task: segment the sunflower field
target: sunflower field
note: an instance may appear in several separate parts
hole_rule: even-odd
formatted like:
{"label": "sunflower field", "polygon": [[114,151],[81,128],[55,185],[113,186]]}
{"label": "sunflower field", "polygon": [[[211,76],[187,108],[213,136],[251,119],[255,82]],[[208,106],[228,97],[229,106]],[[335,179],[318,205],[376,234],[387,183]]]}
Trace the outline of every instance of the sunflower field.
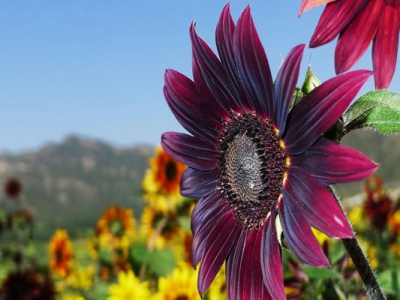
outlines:
{"label": "sunflower field", "polygon": [[[190,216],[197,199],[182,197],[179,193],[179,183],[186,166],[170,157],[158,146],[146,172],[143,182],[145,207],[139,216],[131,208],[112,205],[105,210],[93,226],[93,234],[84,239],[72,240],[65,229],[57,228],[48,243],[39,243],[34,240],[34,217],[30,211],[17,203],[23,188],[17,178],[10,178],[4,186],[4,193],[9,205],[1,214],[0,274],[1,280],[0,299],[61,299],[65,300],[102,299],[114,300],[133,299],[191,299],[200,299],[197,286],[198,269],[193,267]],[[343,201],[347,213],[359,240],[389,299],[398,299],[400,288],[400,199],[398,192],[387,190],[379,177],[370,177],[364,184],[361,196]],[[332,267],[318,268],[302,263],[286,246],[284,235],[280,236],[281,254],[284,271],[284,288],[287,299],[368,299],[358,273],[340,240],[330,238],[313,228],[315,235]],[[226,289],[225,266],[222,266],[203,298],[209,300],[226,299]]]}

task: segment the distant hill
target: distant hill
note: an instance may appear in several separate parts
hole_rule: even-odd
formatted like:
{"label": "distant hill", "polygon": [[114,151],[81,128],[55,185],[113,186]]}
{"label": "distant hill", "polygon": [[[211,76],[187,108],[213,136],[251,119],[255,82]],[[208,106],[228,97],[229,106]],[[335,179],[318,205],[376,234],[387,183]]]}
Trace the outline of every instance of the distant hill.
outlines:
{"label": "distant hill", "polygon": [[0,183],[2,187],[5,181],[11,176],[19,178],[23,185],[23,191],[21,199],[23,204],[30,207],[34,212],[36,217],[39,235],[47,236],[53,232],[55,228],[66,228],[73,234],[78,234],[81,229],[93,226],[103,210],[110,204],[119,204],[133,208],[138,218],[143,206],[141,196],[141,184],[145,170],[148,166],[148,159],[153,153],[153,148],[148,146],[141,146],[123,149],[114,147],[106,143],[75,136],[70,136],[59,145],[48,145],[37,151],[18,155],[0,154]]}
{"label": "distant hill", "polygon": [[[111,204],[119,204],[133,208],[137,219],[139,217],[143,206],[141,185],[145,171],[148,167],[148,159],[153,155],[154,147],[146,146],[141,146],[130,148],[118,148],[106,143],[75,136],[70,136],[60,144],[48,145],[37,151],[17,155],[5,154],[0,154],[0,183],[2,187],[7,178],[14,175],[21,180],[23,187],[22,202],[33,210],[36,217],[39,236],[47,238],[57,228],[66,228],[73,235],[79,234],[81,230],[93,227],[104,208]],[[392,187],[399,187],[400,173],[400,135],[385,136],[371,131],[364,131],[360,130],[351,133],[343,139],[343,143],[359,150],[372,158],[381,165],[377,173],[384,179],[386,185]],[[361,193],[361,183],[337,186],[339,195],[346,196]],[[0,204],[4,205],[5,198],[1,196]]]}

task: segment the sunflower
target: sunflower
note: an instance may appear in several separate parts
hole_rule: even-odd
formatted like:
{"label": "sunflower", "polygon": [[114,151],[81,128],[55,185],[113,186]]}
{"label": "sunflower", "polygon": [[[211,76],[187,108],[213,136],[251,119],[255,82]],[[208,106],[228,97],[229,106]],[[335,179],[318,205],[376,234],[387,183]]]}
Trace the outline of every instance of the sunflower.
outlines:
{"label": "sunflower", "polygon": [[138,299],[149,299],[150,293],[147,282],[140,282],[138,278],[134,274],[132,271],[124,272],[122,271],[118,273],[118,283],[110,285],[109,290],[109,295],[107,300],[120,300],[133,299],[131,300]]}
{"label": "sunflower", "polygon": [[387,88],[391,81],[395,70],[397,58],[399,34],[400,30],[400,0],[321,0],[317,1],[313,0],[303,0],[300,8],[299,15],[307,10],[322,4],[327,4],[316,27],[310,42],[310,47],[317,47],[330,42],[339,35],[335,51],[335,67],[337,74],[347,71],[359,60],[372,42],[372,53],[375,83],[377,89]]}
{"label": "sunflower", "polygon": [[128,208],[123,208],[118,205],[113,205],[105,209],[101,217],[96,224],[96,233],[99,237],[103,235],[110,235],[118,241],[125,237],[133,240],[135,233],[135,222],[133,210]]}
{"label": "sunflower", "polygon": [[49,266],[51,271],[55,274],[62,278],[64,278],[71,272],[74,255],[71,241],[66,230],[58,229],[52,237],[49,244],[49,249],[50,259]]}
{"label": "sunflower", "polygon": [[179,234],[180,226],[178,221],[177,216],[174,212],[169,212],[159,206],[156,206],[149,204],[143,210],[141,218],[141,233],[145,238],[148,245],[154,244],[157,249],[165,248],[168,244],[172,244],[179,238]]}
{"label": "sunflower", "polygon": [[303,261],[314,266],[329,266],[328,261],[311,230],[311,226],[332,237],[343,238],[353,238],[353,232],[341,208],[330,191],[325,186],[335,183],[341,183],[364,179],[375,171],[377,165],[361,153],[322,137],[324,133],[334,124],[351,103],[361,87],[372,73],[364,70],[342,74],[322,84],[303,97],[292,109],[291,104],[298,78],[301,60],[305,45],[299,45],[293,48],[283,63],[274,83],[266,56],[253,23],[249,6],[243,11],[236,25],[232,20],[229,5],[226,5],[217,26],[216,41],[220,59],[196,33],[194,24],[190,26],[193,54],[193,81],[174,70],[166,70],[164,93],[167,102],[177,119],[190,134],[167,132],[162,135],[162,146],[169,155],[189,166],[182,176],[181,185],[181,195],[189,197],[200,197],[192,213],[191,226],[193,234],[193,265],[197,266],[200,261],[198,289],[200,294],[204,294],[225,261],[228,297],[232,299],[285,299],[280,251],[275,221],[278,213],[286,241],[293,252]]}
{"label": "sunflower", "polygon": [[176,204],[180,204],[183,199],[179,192],[179,185],[182,174],[186,168],[186,166],[180,162],[176,160],[166,153],[164,151],[161,146],[157,146],[155,152],[155,156],[149,160],[150,168],[146,171],[143,183],[143,187],[145,191],[144,199],[148,201],[158,202],[161,201],[171,201],[172,209]]}
{"label": "sunflower", "polygon": [[16,178],[15,177],[11,177],[5,182],[4,187],[4,191],[5,195],[11,199],[16,199],[19,197],[22,190],[22,185],[20,181]]}
{"label": "sunflower", "polygon": [[35,271],[29,270],[19,270],[11,273],[6,276],[3,281],[0,291],[0,298],[6,300],[28,299],[33,300],[38,300],[42,299],[51,300],[55,299],[55,294],[54,285],[50,277],[51,276],[42,276]]}
{"label": "sunflower", "polygon": [[158,281],[158,292],[153,296],[152,300],[178,300],[182,299],[189,300],[198,300],[199,296],[197,292],[197,272],[190,267],[186,264],[180,264],[174,268],[171,275],[167,277],[160,277]]}

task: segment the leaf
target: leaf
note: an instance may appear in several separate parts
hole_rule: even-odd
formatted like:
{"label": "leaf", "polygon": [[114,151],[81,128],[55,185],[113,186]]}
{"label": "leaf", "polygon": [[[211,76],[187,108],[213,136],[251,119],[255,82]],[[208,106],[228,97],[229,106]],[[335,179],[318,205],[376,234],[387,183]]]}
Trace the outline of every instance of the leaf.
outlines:
{"label": "leaf", "polygon": [[344,131],[347,133],[353,130],[363,128],[372,128],[377,130],[382,133],[391,133],[400,132],[400,94],[384,90],[376,90],[367,93],[357,100],[347,111],[343,117],[344,121]]}
{"label": "leaf", "polygon": [[307,274],[310,279],[339,279],[342,277],[339,273],[332,269],[328,268],[323,268],[315,267],[307,265],[305,265],[301,267],[306,274]]}

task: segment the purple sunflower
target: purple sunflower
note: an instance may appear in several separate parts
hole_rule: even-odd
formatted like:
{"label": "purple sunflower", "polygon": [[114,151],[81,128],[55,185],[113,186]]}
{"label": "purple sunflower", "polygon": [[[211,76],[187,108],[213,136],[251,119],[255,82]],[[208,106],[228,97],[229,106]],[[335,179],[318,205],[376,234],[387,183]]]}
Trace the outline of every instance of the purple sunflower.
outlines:
{"label": "purple sunflower", "polygon": [[305,45],[299,45],[292,49],[284,61],[274,83],[267,58],[253,23],[249,6],[244,10],[235,26],[227,4],[223,11],[216,29],[216,42],[219,58],[196,33],[194,24],[189,28],[193,49],[193,80],[173,70],[166,70],[164,93],[169,106],[180,123],[190,134],[167,132],[162,135],[162,146],[167,153],[188,166],[181,179],[181,192],[183,196],[200,198],[190,218],[193,235],[192,258],[194,266],[200,265],[198,283],[199,293],[203,295],[226,260],[227,294],[232,299],[285,299],[279,240],[275,220],[279,216],[285,238],[292,251],[305,262],[314,266],[329,266],[328,261],[310,228],[314,227],[332,237],[343,238],[353,238],[353,232],[339,205],[326,187],[330,184],[348,182],[363,179],[373,173],[377,166],[371,160],[355,150],[342,146],[322,136],[341,116],[372,72],[363,70],[339,75],[316,88],[291,109],[291,104],[298,78],[300,65]]}
{"label": "purple sunflower", "polygon": [[335,68],[337,74],[347,71],[358,61],[372,43],[372,54],[375,83],[375,87],[379,89],[388,87],[392,79],[396,66],[400,27],[400,0],[302,0],[299,16],[305,11],[323,4],[327,4],[323,12],[311,39],[310,43],[310,47],[317,47],[332,41],[335,37],[339,36],[335,50]]}

